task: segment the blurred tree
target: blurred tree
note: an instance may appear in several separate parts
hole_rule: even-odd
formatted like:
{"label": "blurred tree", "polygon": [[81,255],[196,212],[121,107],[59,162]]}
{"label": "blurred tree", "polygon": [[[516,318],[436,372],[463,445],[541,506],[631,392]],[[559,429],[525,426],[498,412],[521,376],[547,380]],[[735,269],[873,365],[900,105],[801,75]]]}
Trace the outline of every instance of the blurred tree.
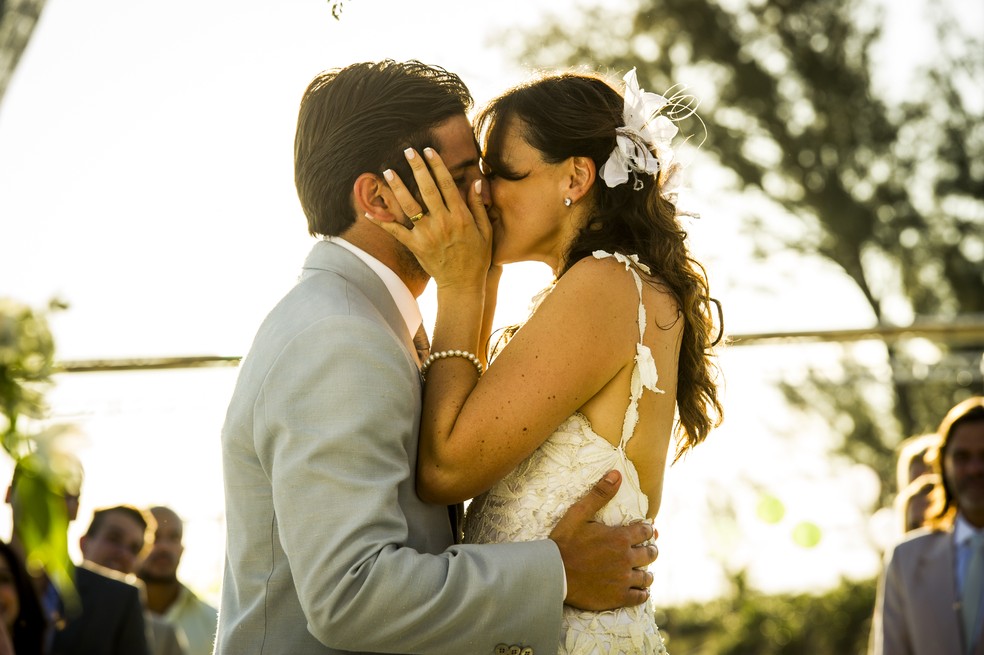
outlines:
{"label": "blurred tree", "polygon": [[0,0],[0,100],[1,102],[22,54],[27,46],[28,42],[45,4],[45,0]]}
{"label": "blurred tree", "polygon": [[[881,6],[872,0],[638,0],[635,4],[589,8],[579,20],[571,17],[518,37],[522,61],[538,66],[577,65],[623,72],[636,66],[641,86],[656,92],[685,81],[702,102],[699,112],[708,136],[701,152],[734,174],[746,208],[776,210],[745,217],[760,258],[789,250],[835,264],[853,281],[879,324],[910,325],[925,321],[980,320],[984,313],[984,124],[982,34],[968,34],[942,3],[925,2],[924,10],[935,28],[936,42],[911,45],[935,53],[932,69],[917,71],[902,100],[891,101],[879,86],[872,53],[880,38]],[[800,410],[819,412],[842,438],[838,450],[853,460],[872,466],[883,478],[883,502],[893,493],[894,448],[905,436],[933,430],[948,408],[970,393],[981,393],[981,341],[927,344],[902,340],[886,342],[887,374],[880,376],[844,350],[840,376],[812,370],[808,380],[781,384],[789,403]],[[703,135],[702,126],[683,124],[683,133]]]}
{"label": "blurred tree", "polygon": [[732,591],[727,595],[709,602],[696,602],[657,611],[657,623],[666,635],[666,645],[669,652],[697,655],[840,655],[866,652],[876,588],[875,579],[858,582],[843,581],[836,587],[821,595],[802,594],[762,595],[748,588],[743,575],[739,574],[734,579]]}

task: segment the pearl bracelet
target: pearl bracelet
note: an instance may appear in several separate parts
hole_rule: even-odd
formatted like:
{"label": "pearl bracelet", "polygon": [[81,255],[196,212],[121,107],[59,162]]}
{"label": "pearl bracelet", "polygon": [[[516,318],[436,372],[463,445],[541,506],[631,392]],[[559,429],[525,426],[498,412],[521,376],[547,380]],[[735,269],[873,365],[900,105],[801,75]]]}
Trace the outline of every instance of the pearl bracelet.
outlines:
{"label": "pearl bracelet", "polygon": [[438,360],[450,357],[460,357],[468,360],[473,363],[477,370],[479,376],[483,375],[483,367],[478,357],[474,354],[467,351],[457,350],[447,350],[432,353],[426,358],[421,367],[421,376],[426,378],[426,374],[431,365]]}

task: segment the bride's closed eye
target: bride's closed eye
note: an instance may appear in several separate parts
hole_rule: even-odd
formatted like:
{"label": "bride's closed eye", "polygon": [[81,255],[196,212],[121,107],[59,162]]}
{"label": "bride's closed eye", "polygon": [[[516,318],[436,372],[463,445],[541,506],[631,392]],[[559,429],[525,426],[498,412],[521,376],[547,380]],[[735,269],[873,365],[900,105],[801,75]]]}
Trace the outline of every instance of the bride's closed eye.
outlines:
{"label": "bride's closed eye", "polygon": [[504,180],[513,181],[521,180],[529,176],[529,172],[521,173],[514,171],[510,169],[502,163],[497,163],[493,166],[487,159],[481,159],[481,169],[483,174],[487,179],[491,180],[495,178],[499,178]]}

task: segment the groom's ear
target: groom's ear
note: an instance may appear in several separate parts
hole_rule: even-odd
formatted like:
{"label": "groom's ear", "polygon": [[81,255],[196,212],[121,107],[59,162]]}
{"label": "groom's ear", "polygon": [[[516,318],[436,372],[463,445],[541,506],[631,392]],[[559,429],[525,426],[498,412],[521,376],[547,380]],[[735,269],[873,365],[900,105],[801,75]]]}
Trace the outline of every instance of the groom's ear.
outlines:
{"label": "groom's ear", "polygon": [[403,217],[403,212],[399,208],[394,195],[385,182],[377,175],[370,173],[363,173],[355,181],[353,185],[353,204],[356,216],[360,218],[368,214],[378,221],[383,222],[391,222]]}

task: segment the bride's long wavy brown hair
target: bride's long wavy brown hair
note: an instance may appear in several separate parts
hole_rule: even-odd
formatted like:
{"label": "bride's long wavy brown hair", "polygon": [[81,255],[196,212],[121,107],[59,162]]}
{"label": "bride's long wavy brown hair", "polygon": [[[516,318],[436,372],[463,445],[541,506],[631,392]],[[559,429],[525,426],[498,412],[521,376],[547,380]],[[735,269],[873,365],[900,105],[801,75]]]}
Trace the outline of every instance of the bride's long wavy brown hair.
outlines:
{"label": "bride's long wavy brown hair", "polygon": [[[720,314],[720,304],[711,298],[705,268],[691,255],[675,204],[661,193],[659,180],[649,175],[639,175],[616,187],[608,187],[599,174],[593,184],[594,205],[585,224],[571,244],[561,268],[558,279],[577,262],[598,250],[639,256],[640,261],[649,267],[655,284],[669,291],[676,299],[684,323],[678,369],[677,402],[678,417],[676,459],[706,438],[710,430],[720,424],[724,413],[718,395],[713,347],[720,340],[722,324],[715,328],[714,313]],[[540,152],[545,162],[558,163],[575,156],[590,157],[599,172],[616,146],[616,128],[624,126],[622,95],[598,75],[568,72],[542,76],[507,91],[479,111],[474,124],[485,159],[493,172],[504,168],[497,158],[509,122],[519,119],[525,142]],[[507,329],[499,343],[499,348],[519,326]]]}

